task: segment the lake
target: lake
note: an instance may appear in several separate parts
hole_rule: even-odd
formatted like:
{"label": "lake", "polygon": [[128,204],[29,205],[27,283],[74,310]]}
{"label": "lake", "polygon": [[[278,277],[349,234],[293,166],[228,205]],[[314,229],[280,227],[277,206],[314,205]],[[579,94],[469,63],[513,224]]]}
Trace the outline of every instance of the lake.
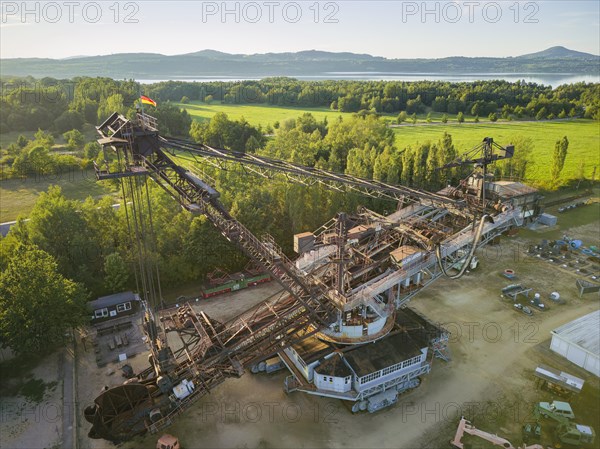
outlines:
{"label": "lake", "polygon": [[[367,81],[424,81],[469,82],[485,80],[495,80],[499,79],[514,82],[521,80],[556,87],[563,84],[570,84],[580,82],[587,82],[600,83],[600,75],[593,75],[545,73],[530,73],[516,74],[512,73],[452,74],[448,75],[436,73],[398,73],[376,72],[330,72],[325,74],[312,76],[302,75],[295,76],[291,75],[285,76],[307,81],[332,80]],[[157,79],[143,79],[137,81],[143,84],[150,84],[163,81],[212,82],[230,82],[250,80],[259,80],[269,76],[255,77],[233,76],[209,76],[201,77],[177,77]]]}

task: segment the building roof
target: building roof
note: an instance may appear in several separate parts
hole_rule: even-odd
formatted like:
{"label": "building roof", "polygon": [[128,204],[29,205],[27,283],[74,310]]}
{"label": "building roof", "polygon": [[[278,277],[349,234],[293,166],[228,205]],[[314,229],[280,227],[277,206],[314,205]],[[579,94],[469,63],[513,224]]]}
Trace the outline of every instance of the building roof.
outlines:
{"label": "building roof", "polygon": [[597,356],[600,356],[600,309],[578,318],[553,330],[551,334],[559,336],[562,339],[572,344],[576,345]]}
{"label": "building roof", "polygon": [[423,252],[420,248],[412,246],[404,245],[394,250],[389,253],[391,258],[397,263],[398,263],[411,256],[415,254],[420,254]]}
{"label": "building roof", "polygon": [[498,193],[501,197],[508,198],[531,194],[537,192],[537,189],[534,188],[519,182],[505,180],[502,180],[489,183],[487,188],[494,191]]}
{"label": "building roof", "polygon": [[573,412],[571,407],[569,403],[561,401],[556,401],[556,400],[551,404],[553,404],[555,409],[558,410],[571,412],[572,413]]}
{"label": "building roof", "polygon": [[410,308],[406,307],[396,311],[396,323],[399,328],[409,332],[411,339],[420,347],[428,346],[432,341],[441,337],[448,333],[446,330],[430,321],[424,316]]}
{"label": "building roof", "polygon": [[375,342],[362,345],[355,349],[348,351],[344,356],[355,373],[359,377],[365,376],[401,362],[412,358],[421,354],[421,348],[413,340],[407,332],[400,332],[397,334]]}
{"label": "building roof", "polygon": [[93,301],[89,301],[89,306],[94,310],[105,308],[113,306],[127,302],[132,301],[138,300],[137,296],[131,291],[126,291],[128,292],[123,292],[101,297]]}
{"label": "building roof", "polygon": [[[538,192],[538,190],[525,184],[516,181],[501,180],[497,181],[486,181],[486,190],[495,192],[496,194],[505,199],[510,198],[534,194]],[[448,196],[454,193],[456,189],[454,186],[448,186],[437,192],[440,195]],[[475,185],[471,185],[471,187],[475,187]]]}
{"label": "building roof", "polygon": [[333,356],[323,360],[318,366],[314,368],[314,371],[320,374],[324,375],[337,377],[344,378],[352,375],[351,371],[345,363],[343,359],[337,354],[333,354]]}
{"label": "building roof", "polygon": [[534,370],[534,375],[538,377],[558,384],[562,387],[578,393],[582,390],[584,384],[584,380],[569,374],[544,365],[540,365]]}
{"label": "building roof", "polygon": [[372,343],[362,345],[345,353],[344,356],[352,369],[360,377],[375,372],[421,354],[421,349],[426,348],[431,344],[432,340],[439,338],[445,334],[445,330],[433,323],[417,312],[407,307],[396,311],[396,327],[400,332]]}
{"label": "building roof", "polygon": [[296,352],[304,361],[307,365],[331,353],[333,349],[331,345],[319,339],[314,335],[303,339],[298,342],[293,344],[292,347]]}

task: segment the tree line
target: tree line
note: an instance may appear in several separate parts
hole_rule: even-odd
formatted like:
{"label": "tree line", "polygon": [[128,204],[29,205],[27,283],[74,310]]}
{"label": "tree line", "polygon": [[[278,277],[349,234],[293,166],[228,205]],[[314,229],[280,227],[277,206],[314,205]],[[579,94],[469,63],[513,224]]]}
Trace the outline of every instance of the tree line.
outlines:
{"label": "tree line", "polygon": [[582,83],[563,85],[553,89],[549,86],[521,81],[513,83],[501,80],[465,82],[427,81],[408,82],[392,81],[302,81],[284,77],[266,78],[259,81],[213,82],[195,82],[171,81],[142,85],[132,80],[119,81],[108,78],[75,78],[71,80],[58,80],[51,78],[36,79],[28,78],[3,78],[0,102],[0,133],[41,129],[60,134],[73,129],[80,129],[85,123],[97,125],[115,110],[131,117],[135,112],[135,104],[141,92],[160,102],[154,111],[161,119],[162,130],[170,134],[187,134],[191,121],[186,112],[172,106],[167,102],[215,101],[227,104],[266,104],[293,107],[326,107],[343,112],[397,113],[418,114],[428,111],[484,117],[493,114],[505,117],[557,118],[572,117],[600,118],[600,84]]}
{"label": "tree line", "polygon": [[344,81],[336,80],[314,81],[301,81],[291,78],[266,78],[258,81],[214,82],[193,82],[171,81],[157,83],[146,86],[149,93],[160,100],[177,102],[198,101],[212,102],[217,101],[226,104],[266,104],[293,107],[326,107],[343,112],[370,111],[376,113],[398,113],[404,110],[407,114],[422,113],[427,110],[452,114],[460,113],[482,117],[494,113],[505,116],[541,118],[574,117],[599,118],[600,102],[600,85],[591,83],[579,83],[560,86],[554,89],[549,86],[521,81],[513,83],[501,80],[465,82],[425,81],[408,82],[394,81]]}
{"label": "tree line", "polygon": [[[132,118],[136,111],[135,107],[141,93],[146,93],[142,85],[132,80],[119,81],[108,78],[75,78],[71,80],[60,80],[45,78],[38,80],[28,77],[22,78],[1,79],[2,89],[0,99],[0,133],[23,131],[48,130],[58,135],[73,129],[81,130],[84,124],[97,125],[107,119],[109,115],[116,111]],[[191,121],[187,113],[168,103],[160,103],[153,112],[160,120],[162,131],[168,134],[187,134]]]}

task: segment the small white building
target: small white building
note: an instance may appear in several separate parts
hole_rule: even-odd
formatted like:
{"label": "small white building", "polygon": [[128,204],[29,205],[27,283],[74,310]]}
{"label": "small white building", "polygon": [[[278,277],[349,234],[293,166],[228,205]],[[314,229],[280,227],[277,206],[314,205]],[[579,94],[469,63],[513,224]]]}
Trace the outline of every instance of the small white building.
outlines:
{"label": "small white building", "polygon": [[314,368],[314,385],[320,390],[325,390],[343,393],[349,392],[352,387],[352,372],[346,364],[343,357],[341,357],[338,353],[334,353],[325,358],[318,366]]}
{"label": "small white building", "polygon": [[319,365],[319,361],[320,359],[329,355],[333,352],[333,348],[327,343],[320,340],[315,336],[311,336],[306,338],[283,350],[285,353],[307,381],[313,382],[315,367]]}
{"label": "small white building", "polygon": [[600,378],[600,309],[574,320],[559,327],[551,332],[552,337],[550,349],[560,355],[566,358],[573,363],[594,374]]}
{"label": "small white building", "polygon": [[352,412],[366,411],[373,412],[396,403],[401,393],[419,386],[422,376],[430,372],[431,366],[430,348],[437,344],[441,352],[448,335],[446,330],[430,322],[410,308],[396,310],[395,322],[397,330],[376,341],[362,344],[346,345],[341,349],[326,341],[321,340],[315,335],[310,335],[280,352],[279,356],[292,374],[284,381],[285,392],[299,391],[320,396],[350,401]]}

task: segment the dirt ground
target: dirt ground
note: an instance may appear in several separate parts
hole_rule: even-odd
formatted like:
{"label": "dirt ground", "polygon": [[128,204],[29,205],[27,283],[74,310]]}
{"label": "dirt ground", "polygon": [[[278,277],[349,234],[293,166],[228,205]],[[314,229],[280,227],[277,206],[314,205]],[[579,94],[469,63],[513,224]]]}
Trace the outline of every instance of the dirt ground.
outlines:
{"label": "dirt ground", "polygon": [[[80,417],[85,406],[92,404],[95,398],[105,385],[112,386],[122,383],[124,379],[122,378],[120,368],[124,363],[109,363],[105,368],[97,368],[95,357],[92,350],[85,352],[80,341],[78,347],[78,398],[80,406]],[[259,286],[207,299],[192,303],[196,306],[199,306],[210,316],[218,320],[226,320],[255,305],[274,293],[279,292],[281,288],[275,281]],[[78,434],[81,449],[113,447],[108,443],[102,440],[92,440],[88,438],[89,424],[82,418]],[[147,353],[136,355],[125,362],[132,366],[136,373],[148,366]],[[141,336],[141,313],[134,321]],[[140,446],[137,441],[132,447],[153,447],[152,443],[144,443]]]}
{"label": "dirt ground", "polygon": [[2,386],[2,393],[0,397],[0,448],[15,449],[51,448],[60,447],[63,426],[62,421],[63,412],[61,372],[63,362],[61,353],[57,352],[45,357],[32,370],[24,370],[20,373],[14,372],[3,372],[1,376]]}
{"label": "dirt ground", "polygon": [[[451,362],[437,360],[419,388],[401,397],[397,405],[374,414],[352,415],[340,401],[311,396],[298,392],[286,395],[281,387],[287,373],[251,375],[225,382],[196,404],[169,428],[168,432],[178,436],[184,448],[306,448],[337,447],[364,448],[447,448],[461,414],[473,419],[478,427],[507,438],[516,445],[522,443],[521,430],[523,422],[531,421],[531,411],[535,402],[554,399],[549,393],[536,388],[532,371],[542,362],[585,379],[584,391],[571,401],[579,422],[593,426],[599,431],[600,380],[549,351],[550,333],[556,327],[599,308],[598,296],[593,294],[579,299],[575,285],[576,275],[544,261],[526,256],[525,249],[551,234],[528,231],[514,238],[502,238],[501,244],[479,250],[480,267],[458,280],[441,279],[415,297],[410,305],[450,331]],[[210,316],[225,319],[248,308],[277,290],[275,283],[203,301],[200,305]],[[566,303],[558,305],[547,300],[550,309],[543,312],[535,310],[532,318],[514,309],[511,302],[500,299],[500,288],[515,282],[529,285],[545,299],[553,291],[558,291]],[[79,400],[82,408],[91,402],[103,385],[121,382],[120,373],[106,375],[114,366],[98,370],[91,359],[80,357],[79,374]],[[569,235],[583,240],[586,245],[599,245],[599,222],[588,209],[583,224],[569,228]],[[86,436],[89,425],[81,419],[80,440],[82,449],[111,447],[108,442],[89,440]],[[125,444],[123,448],[155,448],[157,435],[148,435]],[[147,357],[140,355],[131,360],[136,370],[145,366]],[[511,281],[501,275],[507,267],[515,270],[518,279]],[[544,426],[544,444],[551,444],[550,427]],[[578,222],[575,209],[567,222]],[[558,233],[566,231],[560,227],[547,232]]]}

